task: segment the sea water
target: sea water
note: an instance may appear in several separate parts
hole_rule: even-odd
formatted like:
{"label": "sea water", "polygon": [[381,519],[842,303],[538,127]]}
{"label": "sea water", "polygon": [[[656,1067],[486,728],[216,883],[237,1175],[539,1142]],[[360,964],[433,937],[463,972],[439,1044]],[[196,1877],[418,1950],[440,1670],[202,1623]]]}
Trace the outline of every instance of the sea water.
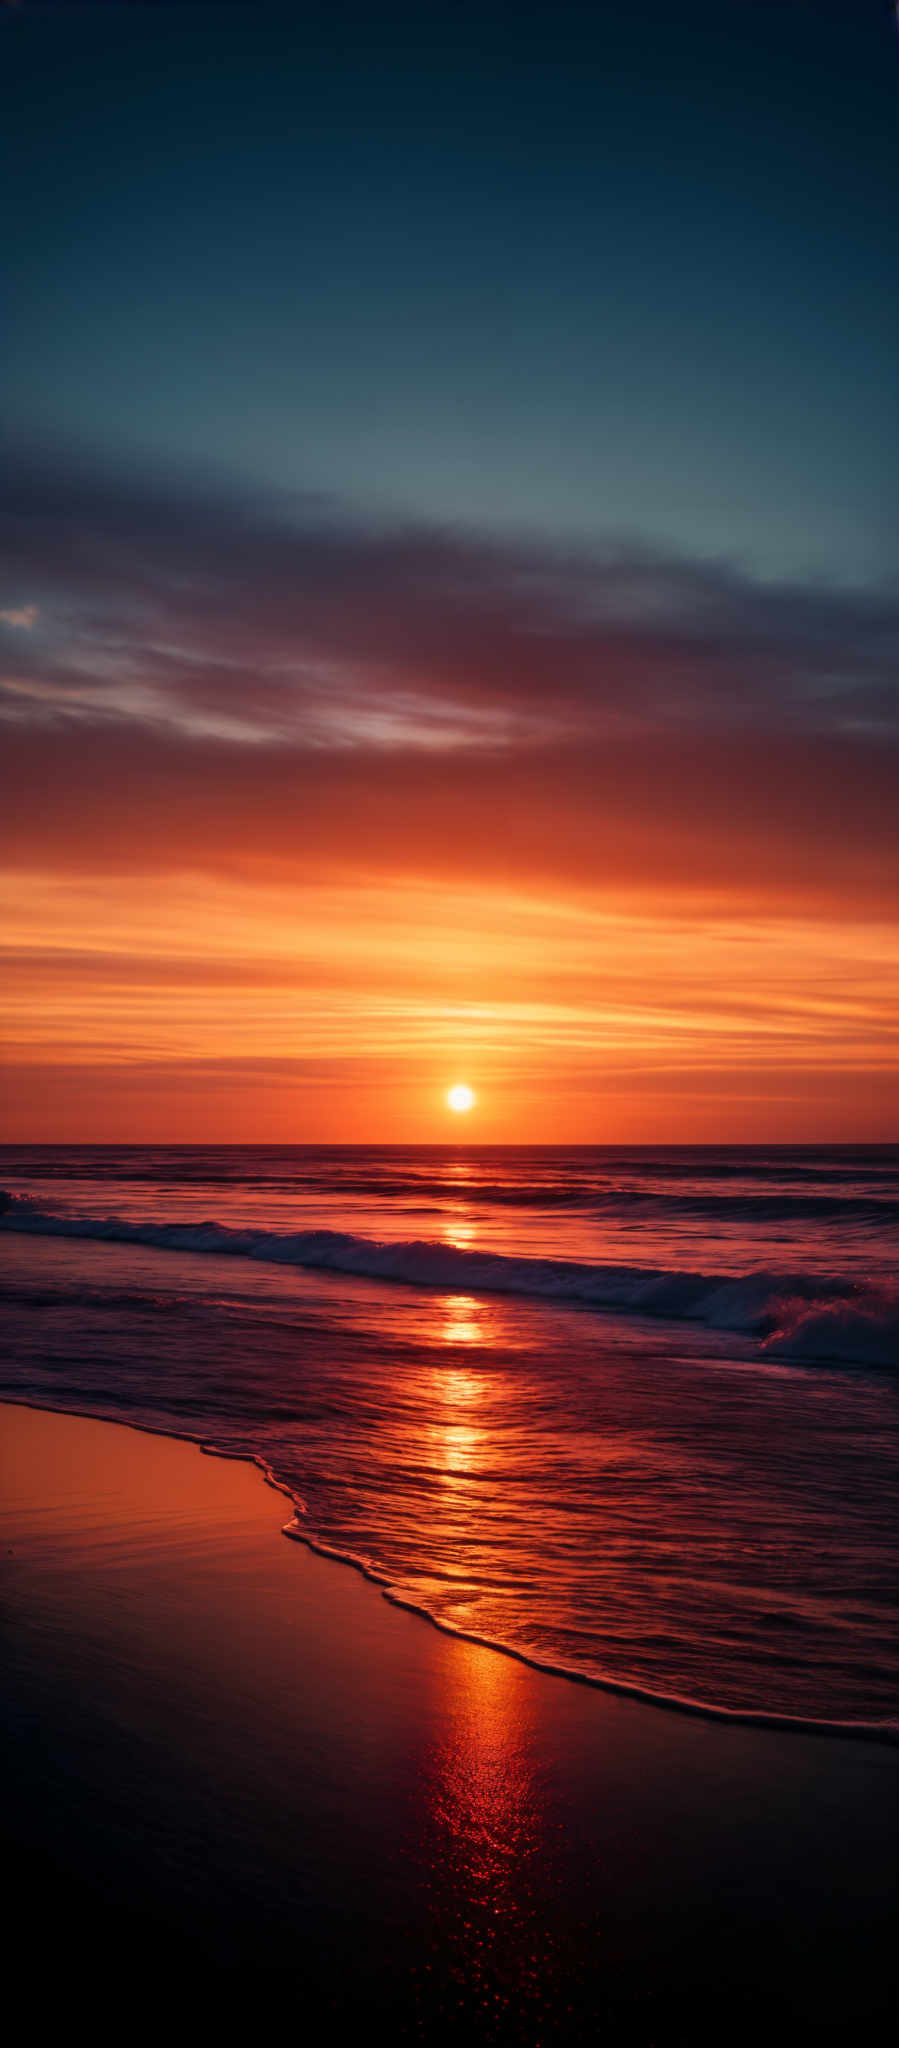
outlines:
{"label": "sea water", "polygon": [[256,1458],[292,1496],[291,1532],[360,1565],[392,1596],[440,1624],[580,1678],[699,1708],[895,1736],[899,1722],[899,1148],[446,1148],[160,1147],[4,1148],[0,1154],[0,1393],[188,1436],[218,1451]]}

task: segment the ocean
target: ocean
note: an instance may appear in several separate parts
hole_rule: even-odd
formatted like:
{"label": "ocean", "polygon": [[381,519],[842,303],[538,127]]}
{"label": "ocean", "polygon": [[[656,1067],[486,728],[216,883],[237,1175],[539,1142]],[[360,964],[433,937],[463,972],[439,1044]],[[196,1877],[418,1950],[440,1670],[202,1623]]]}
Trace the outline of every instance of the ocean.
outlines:
{"label": "ocean", "polygon": [[707,1712],[899,1738],[899,1148],[514,1148],[450,1147],[7,1147],[0,1149],[0,1395],[188,1437],[221,1454],[254,1458],[291,1498],[289,1533],[361,1567],[389,1596],[440,1625],[584,1681]]}

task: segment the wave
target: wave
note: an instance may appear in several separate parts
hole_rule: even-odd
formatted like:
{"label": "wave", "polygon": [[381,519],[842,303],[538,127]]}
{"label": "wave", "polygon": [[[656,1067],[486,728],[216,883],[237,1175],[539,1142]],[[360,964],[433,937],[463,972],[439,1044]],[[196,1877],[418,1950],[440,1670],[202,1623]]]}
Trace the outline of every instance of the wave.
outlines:
{"label": "wave", "polygon": [[130,1222],[123,1218],[54,1214],[28,1199],[0,1191],[0,1229],[22,1233],[139,1245],[188,1253],[211,1254],[327,1271],[459,1293],[517,1295],[565,1304],[701,1323],[716,1330],[758,1338],[773,1358],[895,1367],[899,1360],[899,1288],[869,1285],[826,1274],[792,1274],[764,1270],[738,1275],[521,1256],[452,1247],[427,1240],[389,1242],[323,1229],[284,1233],[255,1228],[233,1228],[217,1222]]}

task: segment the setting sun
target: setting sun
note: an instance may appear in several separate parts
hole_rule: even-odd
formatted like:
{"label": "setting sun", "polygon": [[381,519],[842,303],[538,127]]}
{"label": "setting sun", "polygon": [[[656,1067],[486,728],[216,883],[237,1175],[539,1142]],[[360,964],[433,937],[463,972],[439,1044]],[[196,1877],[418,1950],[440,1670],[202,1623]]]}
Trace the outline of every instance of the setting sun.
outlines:
{"label": "setting sun", "polygon": [[447,1094],[447,1103],[451,1110],[458,1114],[466,1113],[472,1109],[476,1099],[473,1090],[466,1084],[457,1084],[450,1088]]}

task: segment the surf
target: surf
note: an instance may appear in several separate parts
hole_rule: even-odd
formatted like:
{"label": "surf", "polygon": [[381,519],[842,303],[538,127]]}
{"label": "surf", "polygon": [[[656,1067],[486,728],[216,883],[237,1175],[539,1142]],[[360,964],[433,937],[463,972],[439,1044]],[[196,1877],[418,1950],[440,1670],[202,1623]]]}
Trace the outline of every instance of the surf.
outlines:
{"label": "surf", "polygon": [[899,1289],[828,1274],[765,1270],[737,1274],[527,1256],[457,1247],[424,1239],[389,1241],[324,1228],[289,1232],[228,1226],[219,1221],[132,1221],[117,1216],[65,1215],[43,1208],[28,1198],[0,1190],[0,1226],[4,1231],[144,1246],[162,1251],[229,1257],[318,1270],[457,1293],[515,1295],[594,1309],[700,1323],[718,1331],[753,1337],[774,1357],[890,1368],[899,1360]]}

